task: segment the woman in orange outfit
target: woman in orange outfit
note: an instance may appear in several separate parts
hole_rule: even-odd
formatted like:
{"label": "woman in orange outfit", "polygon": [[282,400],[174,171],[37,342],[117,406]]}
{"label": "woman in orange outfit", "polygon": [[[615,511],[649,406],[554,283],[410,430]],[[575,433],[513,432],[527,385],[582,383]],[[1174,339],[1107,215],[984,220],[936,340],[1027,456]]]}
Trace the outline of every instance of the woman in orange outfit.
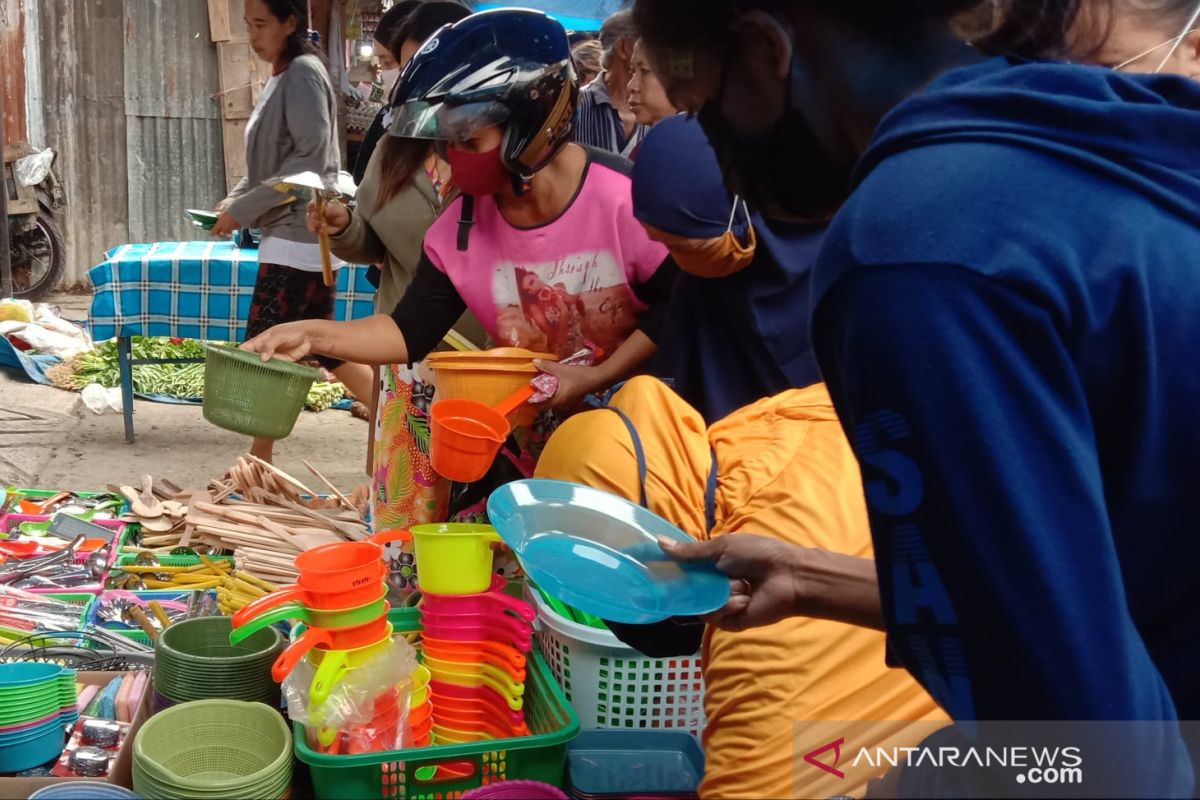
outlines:
{"label": "woman in orange outfit", "polygon": [[[551,437],[538,465],[537,476],[586,484],[638,502],[643,493],[647,507],[701,541],[731,532],[751,531],[808,548],[835,573],[861,573],[864,592],[875,591],[871,543],[858,468],[823,384],[787,391],[734,412],[707,429],[701,415],[658,380],[640,376],[624,384],[606,408],[574,416]],[[707,764],[700,795],[706,798],[824,797],[862,793],[868,780],[885,771],[854,759],[860,747],[913,746],[947,718],[905,670],[891,669],[885,664],[885,637],[881,630],[830,620],[798,616],[767,627],[734,633],[707,627],[702,642],[708,724],[703,737]],[[845,735],[848,741],[835,768],[844,779],[803,759],[812,738],[799,735],[824,721],[854,723],[827,727],[830,736]],[[695,652],[696,643],[670,642],[660,626],[611,626],[618,636],[642,650],[676,647],[675,654]],[[634,430],[643,451],[645,479],[642,485]],[[813,757],[832,765],[832,752]],[[708,490],[714,462],[718,478]]]}

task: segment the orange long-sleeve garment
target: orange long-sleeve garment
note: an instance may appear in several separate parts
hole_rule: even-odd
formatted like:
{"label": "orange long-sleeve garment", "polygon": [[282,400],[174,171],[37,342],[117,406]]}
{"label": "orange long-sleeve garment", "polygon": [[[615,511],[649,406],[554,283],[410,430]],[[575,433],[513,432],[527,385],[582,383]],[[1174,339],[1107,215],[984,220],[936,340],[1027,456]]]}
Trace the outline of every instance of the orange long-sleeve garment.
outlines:
{"label": "orange long-sleeve garment", "polygon": [[[914,746],[929,733],[929,725],[908,726],[909,722],[946,720],[945,715],[907,672],[886,666],[884,633],[825,620],[795,618],[767,627],[736,634],[709,628],[702,643],[708,724],[703,737],[707,763],[700,794],[706,798],[787,798],[861,794],[880,770],[862,761],[855,767],[848,752],[836,768],[846,775],[842,779],[802,759],[813,742],[840,728],[820,723],[850,722],[852,747]],[[869,558],[873,556],[859,470],[823,384],[786,392],[739,410],[706,430],[701,416],[658,380],[641,376],[626,383],[610,403],[625,412],[637,430],[647,461],[646,495],[649,507],[697,539],[737,532],[759,533],[800,545]],[[601,410],[574,416],[552,436],[538,464],[537,476],[583,483],[637,501],[639,497],[638,467],[632,438],[618,414]],[[705,490],[714,452],[718,467],[715,528],[706,531]]]}

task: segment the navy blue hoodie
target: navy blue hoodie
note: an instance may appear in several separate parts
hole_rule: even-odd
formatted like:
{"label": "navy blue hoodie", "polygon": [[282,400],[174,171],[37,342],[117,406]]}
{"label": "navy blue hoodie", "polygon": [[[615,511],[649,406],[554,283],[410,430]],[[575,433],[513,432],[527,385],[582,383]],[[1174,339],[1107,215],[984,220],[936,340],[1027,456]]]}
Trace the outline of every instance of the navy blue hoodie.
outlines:
{"label": "navy blue hoodie", "polygon": [[[953,73],[885,118],[860,168],[858,189],[832,225],[814,272],[814,347],[839,413],[862,464],[891,651],[957,720],[1200,720],[1200,430],[1200,83],[1173,76],[1129,76],[1100,68],[994,60]],[[1173,723],[1111,746],[1111,760],[1091,758],[1083,769],[1092,786],[1143,797],[1190,795],[1194,776],[1185,747]],[[970,794],[970,787],[937,787],[941,775],[905,778],[913,795]]]}

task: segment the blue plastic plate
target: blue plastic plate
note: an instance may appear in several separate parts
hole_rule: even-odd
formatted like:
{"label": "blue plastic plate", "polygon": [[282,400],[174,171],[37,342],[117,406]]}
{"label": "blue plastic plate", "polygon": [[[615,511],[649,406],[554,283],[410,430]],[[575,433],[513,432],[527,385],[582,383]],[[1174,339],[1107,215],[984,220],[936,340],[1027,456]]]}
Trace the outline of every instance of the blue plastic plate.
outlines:
{"label": "blue plastic plate", "polygon": [[622,498],[589,487],[560,481],[534,479],[512,482],[493,492],[488,503],[488,518],[508,546],[514,551],[528,575],[549,594],[580,610],[611,621],[632,624],[647,624],[678,616],[702,615],[722,608],[729,596],[729,580],[710,565],[679,564],[664,553],[656,540],[661,536],[689,543],[691,538],[666,520]]}

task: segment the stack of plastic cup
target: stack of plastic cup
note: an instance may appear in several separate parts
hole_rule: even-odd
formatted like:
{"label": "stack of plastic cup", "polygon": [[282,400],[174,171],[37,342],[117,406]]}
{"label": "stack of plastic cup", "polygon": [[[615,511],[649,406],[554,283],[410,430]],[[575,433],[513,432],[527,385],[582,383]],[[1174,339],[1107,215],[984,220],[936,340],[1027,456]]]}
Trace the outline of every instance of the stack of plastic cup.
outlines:
{"label": "stack of plastic cup", "polygon": [[431,692],[430,686],[431,674],[426,666],[418,666],[412,675],[413,684],[409,707],[408,724],[413,746],[418,747],[429,746],[432,742],[432,726],[433,722]]}
{"label": "stack of plastic cup", "polygon": [[75,672],[55,664],[18,662],[0,665],[0,773],[18,772],[40,766],[57,758],[64,748],[67,726],[77,720]]}
{"label": "stack of plastic cup", "polygon": [[526,661],[532,642],[532,622],[536,611],[528,604],[503,593],[504,579],[497,577],[488,591],[470,594],[439,594],[424,592],[421,604],[424,664],[431,674],[432,728],[435,740],[439,744],[464,743],[529,735],[524,712]]}
{"label": "stack of plastic cup", "polygon": [[[308,660],[318,665],[318,679],[326,679],[344,667],[352,667],[355,656],[368,657],[391,638],[392,629],[387,619],[387,568],[383,544],[409,536],[405,531],[391,531],[361,542],[342,542],[316,547],[297,556],[295,563],[299,576],[297,583],[260,598],[234,614],[231,641],[235,642],[273,623],[285,620],[301,621],[307,625],[304,634],[287,648],[273,666],[273,677],[281,683],[301,660],[313,650],[317,654]],[[319,696],[327,697],[332,684],[319,687],[315,679],[313,688]],[[335,657],[333,653],[350,654]]]}

